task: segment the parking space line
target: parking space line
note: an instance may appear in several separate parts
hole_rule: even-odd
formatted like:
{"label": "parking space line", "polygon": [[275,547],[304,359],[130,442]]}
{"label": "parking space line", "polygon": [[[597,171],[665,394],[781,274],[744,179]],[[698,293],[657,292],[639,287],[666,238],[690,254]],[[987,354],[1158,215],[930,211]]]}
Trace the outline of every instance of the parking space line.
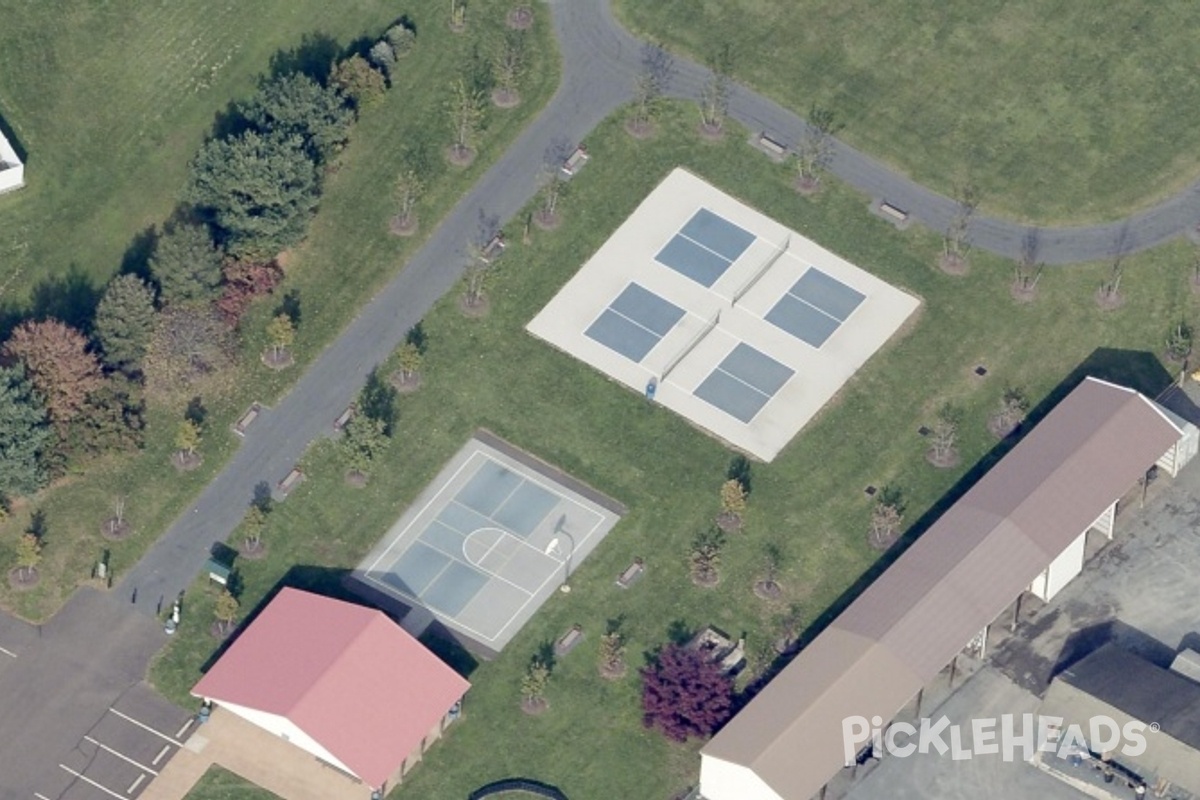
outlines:
{"label": "parking space line", "polygon": [[17,654],[3,647],[0,647],[0,653],[1,653],[15,659],[17,658]]}
{"label": "parking space line", "polygon": [[157,776],[158,772],[138,762],[111,748],[88,735],[84,735],[83,739],[95,745],[101,749],[115,756],[144,771]]}
{"label": "parking space line", "polygon": [[117,716],[130,722],[179,747],[183,746],[182,742],[155,729],[115,709],[110,707],[109,711]]}
{"label": "parking space line", "polygon": [[169,753],[171,749],[171,745],[167,744],[169,745],[164,745],[160,751],[152,761],[151,764],[154,766],[158,766],[159,763],[167,753]]}
{"label": "parking space line", "polygon": [[177,732],[175,735],[176,738],[182,740],[183,734],[187,732],[195,721],[195,717],[189,717],[187,721],[183,725]]}
{"label": "parking space line", "polygon": [[42,793],[35,792],[34,795],[37,800],[50,800],[50,798],[48,798],[44,795],[40,794]]}
{"label": "parking space line", "polygon": [[109,795],[120,800],[126,800],[123,796],[110,790],[101,784],[66,766],[60,763],[60,768],[77,778],[99,789]]}
{"label": "parking space line", "polygon": [[135,791],[145,779],[146,775],[144,774],[139,774],[135,781],[131,784],[126,793],[128,795],[132,795]]}

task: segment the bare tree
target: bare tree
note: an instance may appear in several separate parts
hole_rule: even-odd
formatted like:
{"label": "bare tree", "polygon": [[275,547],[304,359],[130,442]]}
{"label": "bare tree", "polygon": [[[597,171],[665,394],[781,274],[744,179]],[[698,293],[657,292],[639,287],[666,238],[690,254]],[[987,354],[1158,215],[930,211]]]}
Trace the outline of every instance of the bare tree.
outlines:
{"label": "bare tree", "polygon": [[970,222],[979,204],[978,190],[971,184],[967,183],[958,188],[956,192],[957,199],[955,213],[944,235],[943,250],[939,265],[942,270],[950,274],[960,275],[965,273],[967,266],[967,255],[969,251],[967,236]]}
{"label": "bare tree", "polygon": [[398,206],[398,212],[392,223],[392,231],[403,234],[415,232],[417,225],[415,210],[416,205],[425,189],[425,184],[418,172],[412,168],[407,168],[397,178],[394,187],[394,193]]}
{"label": "bare tree", "polygon": [[1024,420],[1030,406],[1030,402],[1022,389],[1018,387],[1005,387],[997,411],[989,417],[988,426],[990,432],[998,439],[1003,439],[1011,434]]}
{"label": "bare tree", "polygon": [[560,223],[561,219],[558,208],[560,202],[568,191],[568,184],[559,177],[559,168],[553,164],[547,163],[543,167],[538,177],[540,205],[534,215],[534,221],[538,227],[544,230],[549,230],[557,227]]}
{"label": "bare tree", "polygon": [[699,102],[701,121],[701,133],[714,138],[722,134],[728,106],[732,68],[732,49],[726,42],[708,61],[710,74],[701,90]]}
{"label": "bare tree", "polygon": [[884,486],[877,495],[876,503],[872,513],[869,537],[869,542],[876,550],[886,550],[897,540],[903,519],[904,508],[901,491],[896,487]]}
{"label": "bare tree", "polygon": [[507,31],[504,36],[500,39],[492,58],[492,70],[496,85],[495,89],[492,93],[492,101],[497,107],[510,108],[520,104],[520,84],[524,76],[527,65],[525,41],[523,34],[519,31]]}
{"label": "bare tree", "polygon": [[1031,302],[1036,296],[1037,285],[1042,275],[1043,267],[1038,258],[1039,244],[1039,231],[1035,228],[1030,228],[1023,238],[1020,255],[1014,265],[1014,278],[1010,288],[1010,294],[1020,302]]}
{"label": "bare tree", "polygon": [[1121,227],[1114,241],[1113,250],[1113,258],[1108,276],[1101,284],[1095,297],[1098,306],[1103,310],[1113,310],[1123,305],[1124,300],[1120,292],[1125,266],[1125,258],[1132,249],[1133,242],[1131,233],[1127,224]]}
{"label": "bare tree", "polygon": [[962,419],[962,410],[948,402],[939,407],[930,435],[930,448],[927,454],[927,460],[936,467],[952,467],[958,463],[957,439]]}
{"label": "bare tree", "polygon": [[832,110],[813,105],[810,110],[797,150],[795,163],[798,172],[796,188],[805,193],[813,193],[819,189],[822,175],[828,169],[834,154],[834,136],[841,126]]}
{"label": "bare tree", "polygon": [[477,245],[473,244],[468,247],[469,262],[465,274],[465,290],[463,298],[463,303],[467,309],[478,310],[482,307],[486,297],[485,290],[490,267],[482,252],[482,248]]}
{"label": "bare tree", "polygon": [[782,588],[778,581],[779,574],[782,569],[784,561],[783,549],[774,541],[765,544],[763,550],[761,578],[756,582],[753,588],[756,595],[763,599],[770,600],[778,599],[782,592]]}
{"label": "bare tree", "polygon": [[450,96],[447,105],[453,136],[453,142],[450,148],[450,158],[453,163],[464,166],[474,159],[476,140],[482,124],[484,113],[484,100],[481,92],[467,83],[462,77],[452,83]]}
{"label": "bare tree", "polygon": [[662,46],[652,43],[648,43],[643,47],[641,68],[635,77],[634,97],[626,127],[627,131],[632,135],[639,138],[648,136],[654,131],[654,122],[661,108],[662,98],[674,72],[673,58]]}

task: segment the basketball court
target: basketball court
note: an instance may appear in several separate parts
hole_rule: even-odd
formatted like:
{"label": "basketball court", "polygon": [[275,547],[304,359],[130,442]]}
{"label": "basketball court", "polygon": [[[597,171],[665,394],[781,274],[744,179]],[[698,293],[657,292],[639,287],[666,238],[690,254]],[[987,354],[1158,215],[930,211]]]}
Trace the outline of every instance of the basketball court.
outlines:
{"label": "basketball court", "polygon": [[548,597],[558,590],[619,519],[623,508],[573,479],[495,437],[481,433],[467,443],[390,530],[354,573],[354,578],[378,595],[394,598],[406,607],[423,606],[440,622],[490,650],[499,652]]}
{"label": "basketball court", "polygon": [[531,333],[672,410],[731,445],[769,462],[896,331],[920,304],[914,298],[776,222],[684,170],[676,168],[645,200],[526,327]]}

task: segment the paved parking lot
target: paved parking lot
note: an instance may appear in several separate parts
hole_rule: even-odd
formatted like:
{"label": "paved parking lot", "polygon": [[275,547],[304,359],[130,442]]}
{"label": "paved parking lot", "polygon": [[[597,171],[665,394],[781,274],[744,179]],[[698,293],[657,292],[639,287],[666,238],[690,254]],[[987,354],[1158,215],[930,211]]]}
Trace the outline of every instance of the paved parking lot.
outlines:
{"label": "paved parking lot", "polygon": [[195,723],[191,714],[167,702],[143,684],[135,684],[111,706],[79,741],[74,749],[65,755],[36,794],[40,800],[132,800],[138,797],[159,774],[191,734]]}

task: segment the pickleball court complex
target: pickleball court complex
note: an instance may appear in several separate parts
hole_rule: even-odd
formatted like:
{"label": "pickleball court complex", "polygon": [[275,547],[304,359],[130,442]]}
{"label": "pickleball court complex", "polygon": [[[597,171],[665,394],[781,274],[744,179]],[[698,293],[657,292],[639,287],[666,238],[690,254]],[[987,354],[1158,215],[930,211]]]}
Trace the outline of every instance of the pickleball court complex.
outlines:
{"label": "pickleball court complex", "polygon": [[463,447],[397,521],[352,575],[356,582],[369,589],[373,599],[394,600],[403,608],[424,607],[443,625],[491,652],[499,652],[610,531],[625,510],[620,505],[496,437],[480,432]]}
{"label": "pickleball court complex", "polygon": [[919,301],[683,170],[677,168],[658,186],[527,326],[529,332],[676,412],[727,443],[769,462],[918,308]]}

